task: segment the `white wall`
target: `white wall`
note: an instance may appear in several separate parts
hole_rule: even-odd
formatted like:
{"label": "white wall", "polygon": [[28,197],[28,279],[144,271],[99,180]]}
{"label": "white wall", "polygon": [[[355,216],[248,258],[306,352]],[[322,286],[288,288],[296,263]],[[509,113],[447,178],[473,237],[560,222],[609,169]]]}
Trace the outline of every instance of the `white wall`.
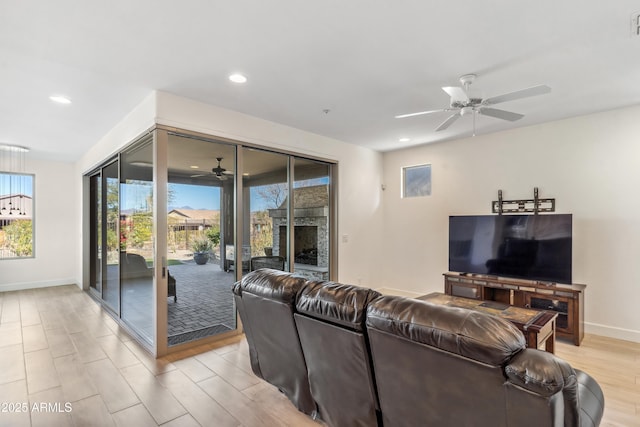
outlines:
{"label": "white wall", "polygon": [[[55,199],[65,201],[65,208],[52,213],[42,224],[49,226],[59,213],[72,225],[64,234],[66,249],[60,252],[57,248],[39,247],[38,259],[56,259],[64,252],[65,276],[55,275],[53,270],[41,272],[52,283],[64,282],[86,287],[86,268],[83,269],[83,261],[88,249],[88,235],[84,230],[83,218],[86,214],[82,201],[86,191],[82,176],[111,156],[157,122],[163,124],[294,152],[339,161],[339,181],[338,194],[339,214],[338,223],[340,236],[347,234],[348,242],[339,241],[339,279],[344,282],[374,287],[380,286],[375,267],[384,255],[381,239],[383,223],[382,218],[382,203],[380,186],[382,179],[382,155],[371,150],[220,108],[160,92],[154,92],[98,142],[73,166],[68,164],[61,168],[51,167],[64,173],[65,179],[56,180],[45,178],[45,183],[61,182],[59,189],[68,189],[64,192],[69,198]],[[28,259],[3,263],[0,284],[31,283],[37,281],[20,268]]]}
{"label": "white wall", "polygon": [[[385,287],[403,289],[419,293],[444,290],[442,274],[448,267],[448,216],[455,214],[491,214],[491,201],[497,200],[497,190],[502,189],[505,200],[532,198],[534,187],[538,187],[542,198],[556,198],[556,212],[573,214],[574,227],[573,282],[586,284],[585,307],[586,331],[640,342],[640,317],[638,310],[640,291],[640,199],[637,195],[640,182],[640,142],[640,107],[633,107],[498,133],[386,153],[384,157],[384,181],[386,185],[384,211],[387,254],[385,263],[388,267],[381,272]],[[402,166],[432,163],[432,196],[424,198],[402,199],[400,195],[400,173]]]}
{"label": "white wall", "polygon": [[26,172],[35,174],[35,191],[34,195],[35,207],[35,257],[0,261],[0,291],[5,291],[76,283],[74,267],[77,263],[75,239],[69,237],[75,235],[77,216],[75,208],[77,204],[77,196],[72,189],[76,180],[71,163],[44,161],[27,157]]}
{"label": "white wall", "polygon": [[156,108],[156,92],[152,92],[133,110],[125,117],[111,130],[85,153],[76,164],[76,171],[81,176],[102,163],[132,141],[154,125]]}
{"label": "white wall", "polygon": [[73,184],[74,192],[77,196],[75,209],[76,216],[74,240],[76,251],[76,261],[74,265],[75,282],[79,287],[87,289],[89,285],[88,280],[88,258],[89,250],[88,217],[89,213],[85,201],[89,197],[88,190],[88,181],[82,177],[111,157],[154,125],[156,108],[156,93],[152,92],[133,110],[125,117],[111,130],[84,154],[75,165],[75,178]]}
{"label": "white wall", "polygon": [[[375,151],[235,112],[162,92],[157,92],[157,123],[260,145],[333,160],[339,162],[339,178],[338,195],[339,215],[338,222],[339,236],[339,281],[373,287],[380,286],[377,269],[379,262],[385,255],[385,244],[382,240],[383,225],[381,188],[382,176],[382,155]],[[348,242],[343,241],[342,235],[347,235]]]}

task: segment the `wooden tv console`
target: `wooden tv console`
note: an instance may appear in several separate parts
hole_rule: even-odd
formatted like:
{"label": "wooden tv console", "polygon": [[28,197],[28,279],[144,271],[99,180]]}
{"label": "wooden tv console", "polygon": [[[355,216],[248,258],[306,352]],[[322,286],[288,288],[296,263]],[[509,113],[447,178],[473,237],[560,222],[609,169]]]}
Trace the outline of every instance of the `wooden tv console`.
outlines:
{"label": "wooden tv console", "polygon": [[584,336],[584,291],[587,285],[579,284],[566,285],[562,284],[548,284],[541,282],[481,275],[448,272],[444,273],[445,285],[445,294],[455,296],[483,300],[495,301],[521,307],[547,310],[557,312],[558,316],[556,320],[556,333],[558,337],[571,339],[575,346],[579,346]]}

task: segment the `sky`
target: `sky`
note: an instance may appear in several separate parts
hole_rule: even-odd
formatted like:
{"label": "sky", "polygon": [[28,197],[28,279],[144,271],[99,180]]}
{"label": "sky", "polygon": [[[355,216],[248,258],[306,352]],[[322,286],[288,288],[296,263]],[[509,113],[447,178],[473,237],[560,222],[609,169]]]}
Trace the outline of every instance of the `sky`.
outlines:
{"label": "sky", "polygon": [[[220,210],[220,188],[216,187],[196,185],[169,183],[169,188],[171,200],[169,202],[169,210],[176,208],[186,208],[208,210]],[[123,210],[132,209],[146,210],[146,202],[151,190],[148,182],[143,185],[130,184],[122,188],[121,201]],[[251,211],[258,211],[273,207],[270,203],[258,195],[256,188],[252,187],[250,194]],[[295,188],[303,186],[328,184],[328,177],[318,179],[299,181],[294,184]]]}
{"label": "sky", "polygon": [[[14,174],[0,173],[0,195],[18,194],[22,194],[33,197],[33,175],[23,174],[18,175]],[[12,177],[11,180],[8,178]]]}
{"label": "sky", "polygon": [[[220,188],[216,187],[182,184],[168,184],[173,198],[169,203],[170,208],[178,208],[189,207],[193,209],[220,210]],[[251,211],[262,210],[266,209],[266,202],[253,191],[251,191]]]}
{"label": "sky", "polygon": [[172,198],[169,202],[169,205],[176,208],[189,207],[193,209],[220,210],[220,188],[216,187],[169,183],[169,190]]}

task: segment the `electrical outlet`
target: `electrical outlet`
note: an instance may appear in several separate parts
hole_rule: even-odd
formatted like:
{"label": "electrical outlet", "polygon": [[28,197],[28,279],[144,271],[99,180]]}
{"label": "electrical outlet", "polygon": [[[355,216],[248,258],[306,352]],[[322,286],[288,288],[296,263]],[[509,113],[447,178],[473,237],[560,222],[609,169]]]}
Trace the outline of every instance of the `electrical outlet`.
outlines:
{"label": "electrical outlet", "polygon": [[640,36],[640,12],[637,12],[631,15],[631,34],[634,36]]}

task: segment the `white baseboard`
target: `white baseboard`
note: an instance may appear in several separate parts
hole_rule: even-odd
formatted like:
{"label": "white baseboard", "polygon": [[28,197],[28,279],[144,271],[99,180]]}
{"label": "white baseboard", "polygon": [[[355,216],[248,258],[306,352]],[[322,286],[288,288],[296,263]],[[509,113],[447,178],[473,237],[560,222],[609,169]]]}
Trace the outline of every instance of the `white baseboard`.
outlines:
{"label": "white baseboard", "polygon": [[70,285],[72,284],[77,286],[75,279],[70,278],[68,279],[63,279],[46,281],[38,282],[26,282],[7,284],[0,284],[0,292],[22,290],[40,288],[57,286]]}
{"label": "white baseboard", "polygon": [[621,328],[587,322],[585,322],[585,333],[613,338],[628,341],[640,343],[640,331]]}
{"label": "white baseboard", "polygon": [[420,293],[412,291],[403,290],[399,289],[382,287],[384,288],[380,288],[374,289],[384,295],[402,296],[406,297],[415,298],[423,295],[427,292]]}

